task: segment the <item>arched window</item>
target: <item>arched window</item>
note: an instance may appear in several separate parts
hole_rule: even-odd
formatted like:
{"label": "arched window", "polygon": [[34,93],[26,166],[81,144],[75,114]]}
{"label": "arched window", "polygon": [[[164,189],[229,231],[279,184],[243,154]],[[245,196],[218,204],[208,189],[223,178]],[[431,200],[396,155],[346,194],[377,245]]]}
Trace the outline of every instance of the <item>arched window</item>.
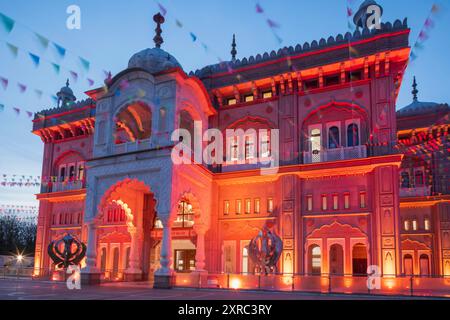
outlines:
{"label": "arched window", "polygon": [[322,264],[321,257],[321,250],[319,246],[317,245],[312,245],[309,250],[309,269],[311,274],[316,275],[320,275],[321,273],[321,262]]}
{"label": "arched window", "polygon": [[422,187],[424,184],[424,176],[423,171],[419,170],[417,171],[415,171],[415,187]]}
{"label": "arched window", "polygon": [[334,126],[329,129],[329,135],[328,139],[329,141],[328,145],[329,149],[335,149],[340,147],[340,143],[339,128],[335,126]]}
{"label": "arched window", "polygon": [[359,133],[359,129],[357,124],[350,124],[347,128],[347,146],[350,147],[358,146],[360,143]]}
{"label": "arched window", "polygon": [[174,222],[173,227],[186,228],[192,227],[194,223],[194,213],[192,205],[186,200],[181,200],[178,206],[178,213],[175,221]]}
{"label": "arched window", "polygon": [[115,129],[115,144],[121,144],[129,142],[134,142],[137,140],[144,140],[149,139],[151,135],[152,119],[152,113],[149,107],[141,103],[134,103],[121,110],[117,115],[115,119],[116,128]]}
{"label": "arched window", "polygon": [[408,172],[405,171],[401,173],[401,187],[404,188],[410,188],[410,177]]}
{"label": "arched window", "polygon": [[431,224],[430,219],[429,217],[425,217],[424,222],[424,226],[425,230],[429,231],[431,228]]}

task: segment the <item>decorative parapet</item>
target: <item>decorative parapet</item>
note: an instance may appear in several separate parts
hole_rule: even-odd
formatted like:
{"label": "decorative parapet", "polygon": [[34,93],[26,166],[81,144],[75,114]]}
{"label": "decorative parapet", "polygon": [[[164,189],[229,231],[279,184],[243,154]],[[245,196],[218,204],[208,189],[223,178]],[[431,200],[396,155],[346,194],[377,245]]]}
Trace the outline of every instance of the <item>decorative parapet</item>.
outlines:
{"label": "decorative parapet", "polygon": [[[407,19],[402,20],[396,20],[393,24],[389,22],[381,24],[381,29],[371,29],[365,28],[361,31],[359,28],[352,33],[340,34],[335,37],[331,36],[327,39],[323,38],[318,41],[315,40],[310,43],[306,42],[302,45],[298,44],[294,47],[293,46],[281,48],[277,51],[266,52],[255,56],[250,56],[249,58],[237,59],[233,61],[225,62],[207,66],[201,69],[189,73],[190,76],[195,76],[203,80],[207,80],[222,73],[230,73],[230,70],[237,70],[259,64],[270,62],[275,62],[280,59],[285,58],[296,57],[296,56],[335,47],[346,44],[376,37],[381,35],[393,33],[399,31],[408,31]],[[391,49],[400,48],[408,46],[408,41],[406,36],[406,41],[402,41],[395,43],[388,41],[385,43],[386,49]],[[353,55],[354,58],[365,55],[369,52],[362,50]],[[376,46],[375,50],[382,50],[383,47]],[[327,60],[330,61],[329,55]]]}

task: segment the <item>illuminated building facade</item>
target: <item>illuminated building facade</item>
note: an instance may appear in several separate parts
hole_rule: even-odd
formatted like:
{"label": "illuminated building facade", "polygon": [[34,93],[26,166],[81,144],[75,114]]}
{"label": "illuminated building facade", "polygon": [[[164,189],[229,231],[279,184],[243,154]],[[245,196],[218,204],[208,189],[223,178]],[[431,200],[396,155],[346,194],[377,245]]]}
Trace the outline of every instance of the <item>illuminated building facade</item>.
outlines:
{"label": "illuminated building facade", "polygon": [[[161,49],[160,32],[155,38],[156,48],[142,50],[130,59],[128,68],[106,81],[105,87],[86,92],[90,99],[77,102],[68,85],[60,90],[58,108],[42,111],[33,122],[33,132],[44,141],[43,184],[39,197],[40,205],[35,261],[35,276],[44,276],[54,271],[46,251],[49,241],[67,233],[77,235],[88,247],[83,279],[92,282],[100,280],[154,280],[155,286],[169,286],[174,275],[234,273],[252,274],[255,268],[248,254],[248,244],[265,225],[274,230],[283,239],[283,250],[278,268],[279,273],[313,275],[328,274],[365,275],[369,265],[377,265],[382,276],[400,276],[405,274],[450,276],[450,201],[448,176],[448,106],[418,102],[415,84],[413,103],[396,113],[396,100],[410,53],[408,37],[410,32],[406,20],[382,24],[380,30],[359,29],[355,32],[237,60],[234,44],[231,62],[211,65],[188,75],[173,56]],[[201,124],[201,134],[211,127],[224,132],[228,129],[279,131],[279,141],[243,134],[243,160],[237,156],[238,142],[234,138],[223,145],[231,159],[220,165],[192,164],[174,164],[171,155],[175,142],[171,141],[172,132],[178,127],[195,132],[194,121]],[[275,174],[261,174],[260,165],[253,163],[256,149],[258,157],[273,158],[276,144],[279,151],[279,168]],[[154,19],[161,24],[161,16]]]}

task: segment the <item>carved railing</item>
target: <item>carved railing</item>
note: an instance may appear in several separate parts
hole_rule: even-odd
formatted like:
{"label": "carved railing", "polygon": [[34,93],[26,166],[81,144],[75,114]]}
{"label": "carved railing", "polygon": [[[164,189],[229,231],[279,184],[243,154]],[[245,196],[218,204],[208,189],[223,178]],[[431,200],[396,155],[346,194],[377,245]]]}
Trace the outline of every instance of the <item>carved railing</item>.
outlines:
{"label": "carved railing", "polygon": [[342,147],[334,149],[326,149],[319,151],[311,151],[303,153],[303,158],[304,164],[310,164],[315,163],[336,161],[343,160],[358,159],[367,157],[367,148],[364,144],[360,146],[350,147]]}

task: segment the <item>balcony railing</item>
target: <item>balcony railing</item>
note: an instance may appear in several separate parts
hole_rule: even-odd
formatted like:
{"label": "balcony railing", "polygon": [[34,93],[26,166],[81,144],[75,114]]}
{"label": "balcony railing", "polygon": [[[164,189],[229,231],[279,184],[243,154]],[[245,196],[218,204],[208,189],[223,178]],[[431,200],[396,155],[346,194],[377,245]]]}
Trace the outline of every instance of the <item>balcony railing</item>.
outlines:
{"label": "balcony railing", "polygon": [[400,191],[400,197],[416,197],[427,196],[431,196],[431,186],[421,186],[423,187],[405,188],[401,188]]}
{"label": "balcony railing", "polygon": [[308,164],[315,163],[325,162],[354,159],[365,158],[367,157],[367,148],[364,144],[360,146],[350,147],[342,147],[334,149],[326,149],[319,151],[313,151],[305,152],[303,157],[304,161],[304,164]]}
{"label": "balcony railing", "polygon": [[131,142],[119,144],[113,146],[115,154],[119,154],[132,152],[151,149],[152,147],[151,139],[148,139],[144,140],[138,140],[134,142]]}

